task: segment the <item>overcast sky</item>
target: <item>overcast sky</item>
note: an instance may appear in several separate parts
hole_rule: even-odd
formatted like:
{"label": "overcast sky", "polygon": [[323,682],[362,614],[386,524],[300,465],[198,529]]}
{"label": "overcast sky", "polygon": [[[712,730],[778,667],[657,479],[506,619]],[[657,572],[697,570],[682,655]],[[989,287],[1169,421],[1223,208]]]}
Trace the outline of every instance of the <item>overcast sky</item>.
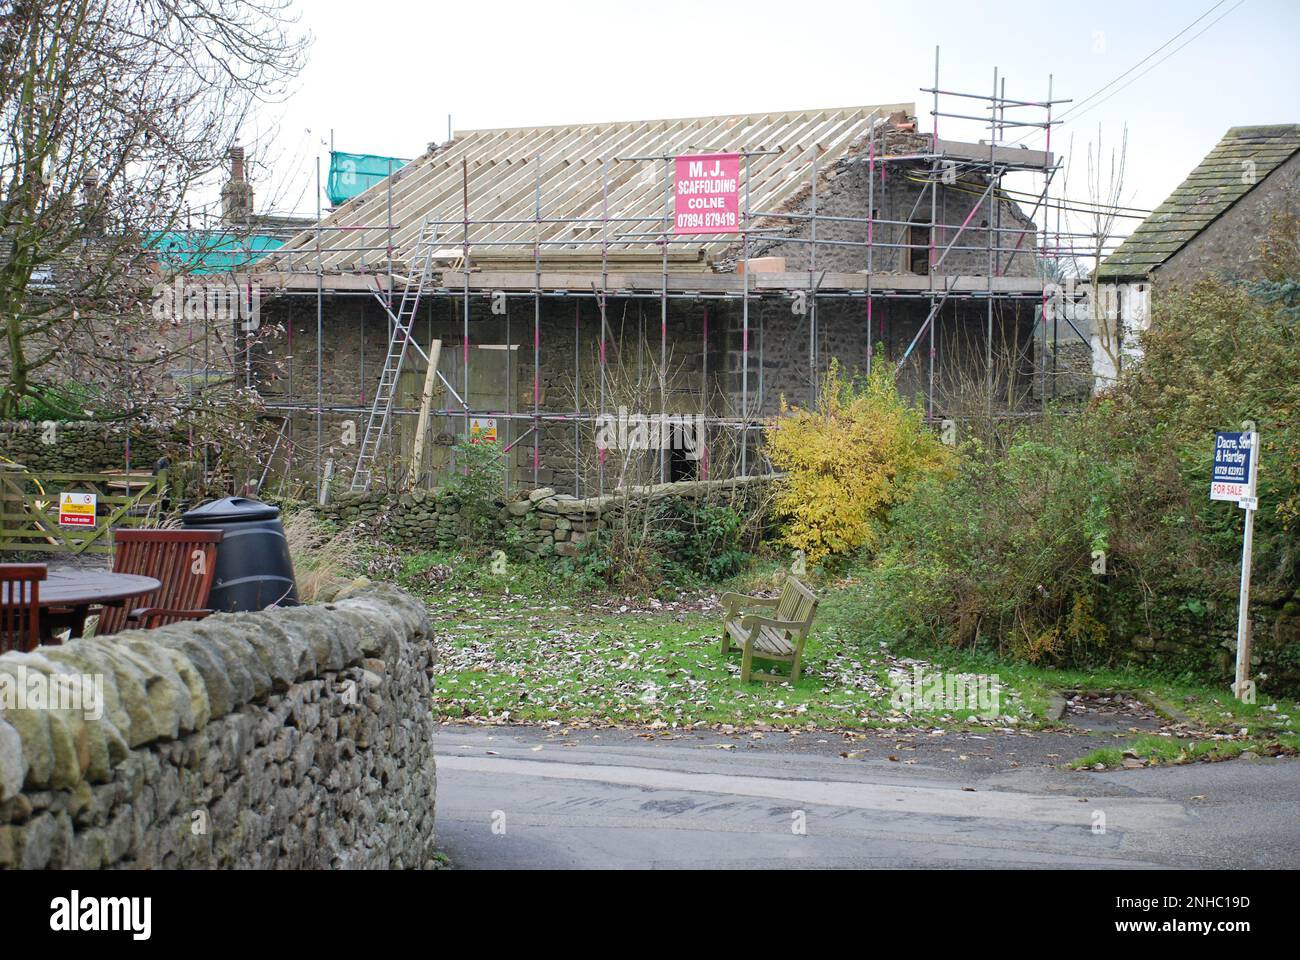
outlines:
{"label": "overcast sky", "polygon": [[[448,113],[457,129],[776,111],[916,101],[921,129],[929,131],[931,102],[918,88],[932,86],[935,45],[940,46],[940,85],[946,89],[988,93],[997,66],[1011,98],[1042,99],[1054,74],[1054,97],[1080,100],[1107,89],[1073,111],[1053,134],[1053,148],[1074,151],[1069,193],[1086,198],[1086,150],[1100,136],[1108,152],[1128,126],[1128,166],[1124,202],[1144,209],[1157,205],[1232,125],[1300,123],[1300,3],[1295,0],[1102,0],[1084,5],[1004,0],[998,3],[849,0],[591,2],[538,3],[497,0],[437,4],[410,0],[301,0],[302,25],[315,36],[309,63],[287,102],[264,109],[243,136],[253,155],[259,208],[314,213],[316,157],[327,170],[331,130],[338,150],[415,157],[446,135]],[[975,125],[941,120],[941,135],[976,140],[983,135]]]}

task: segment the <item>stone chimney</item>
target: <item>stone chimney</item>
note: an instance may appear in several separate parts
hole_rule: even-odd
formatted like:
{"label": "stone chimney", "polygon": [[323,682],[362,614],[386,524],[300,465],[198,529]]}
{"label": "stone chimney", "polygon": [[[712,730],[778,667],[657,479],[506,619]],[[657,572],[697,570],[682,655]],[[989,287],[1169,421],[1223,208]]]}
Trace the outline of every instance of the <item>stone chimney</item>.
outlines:
{"label": "stone chimney", "polygon": [[229,150],[230,170],[230,178],[221,191],[223,222],[227,224],[246,224],[253,216],[253,189],[246,176],[246,166],[244,148],[235,144]]}
{"label": "stone chimney", "polygon": [[100,194],[98,172],[91,170],[83,174],[81,200],[81,216],[83,231],[87,237],[97,237],[103,235],[103,212],[101,208],[102,198]]}

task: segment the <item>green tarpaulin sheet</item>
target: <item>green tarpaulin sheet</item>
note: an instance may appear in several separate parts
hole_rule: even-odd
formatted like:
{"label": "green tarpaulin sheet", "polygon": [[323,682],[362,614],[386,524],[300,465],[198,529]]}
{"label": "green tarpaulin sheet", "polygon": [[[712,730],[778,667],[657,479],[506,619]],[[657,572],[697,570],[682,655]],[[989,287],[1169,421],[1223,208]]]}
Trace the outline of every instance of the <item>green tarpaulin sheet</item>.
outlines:
{"label": "green tarpaulin sheet", "polygon": [[337,206],[362,193],[405,165],[409,160],[373,155],[348,153],[332,151],[327,186],[327,194],[331,204]]}
{"label": "green tarpaulin sheet", "polygon": [[275,237],[258,235],[242,236],[219,232],[203,231],[178,231],[152,234],[148,239],[149,245],[160,252],[159,259],[167,266],[186,270],[193,274],[208,274],[225,273],[248,266],[283,245],[285,241]]}

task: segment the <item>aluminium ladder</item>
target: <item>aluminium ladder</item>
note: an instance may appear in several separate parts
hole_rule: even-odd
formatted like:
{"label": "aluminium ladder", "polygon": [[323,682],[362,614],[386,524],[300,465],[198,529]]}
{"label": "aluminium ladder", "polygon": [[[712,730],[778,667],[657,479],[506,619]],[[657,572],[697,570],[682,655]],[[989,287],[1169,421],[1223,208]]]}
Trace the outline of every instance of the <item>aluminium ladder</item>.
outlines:
{"label": "aluminium ladder", "polygon": [[[437,234],[427,218],[421,227],[412,264],[415,274],[404,278],[405,286],[397,314],[385,307],[393,324],[387,353],[364,433],[350,487],[352,492],[366,492],[370,487],[374,463],[387,430],[398,384],[408,350],[411,346],[428,361],[424,349],[412,341],[411,328],[426,284],[430,275]],[[375,296],[383,302],[377,291]]]}

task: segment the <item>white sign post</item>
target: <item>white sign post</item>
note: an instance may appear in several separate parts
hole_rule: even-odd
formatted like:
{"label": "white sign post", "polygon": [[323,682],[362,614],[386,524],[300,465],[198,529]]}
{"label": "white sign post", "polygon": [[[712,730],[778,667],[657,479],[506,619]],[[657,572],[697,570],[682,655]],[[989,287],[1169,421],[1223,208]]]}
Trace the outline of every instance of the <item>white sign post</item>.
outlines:
{"label": "white sign post", "polygon": [[1240,582],[1235,680],[1232,688],[1234,695],[1243,702],[1254,702],[1253,684],[1250,679],[1250,655],[1249,596],[1251,573],[1254,515],[1258,505],[1257,492],[1259,439],[1257,432],[1217,433],[1210,496],[1216,500],[1236,500],[1240,508],[1246,511]]}

